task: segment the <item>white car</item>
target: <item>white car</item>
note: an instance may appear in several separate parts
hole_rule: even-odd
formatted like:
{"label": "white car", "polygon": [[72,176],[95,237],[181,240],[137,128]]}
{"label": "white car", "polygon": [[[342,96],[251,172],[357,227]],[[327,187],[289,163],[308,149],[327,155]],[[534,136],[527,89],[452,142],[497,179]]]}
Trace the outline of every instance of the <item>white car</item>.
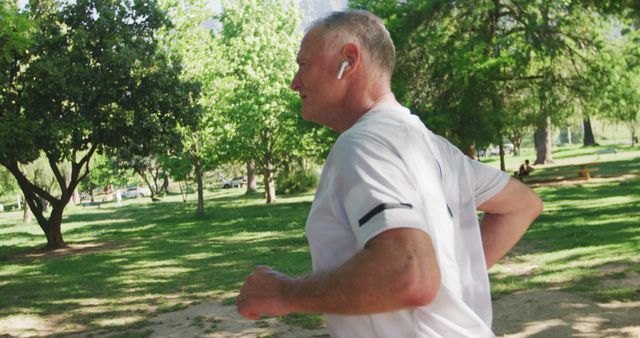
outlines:
{"label": "white car", "polygon": [[129,198],[146,197],[151,196],[151,192],[149,188],[143,187],[132,186],[128,187],[126,191],[122,193],[122,197],[125,198]]}
{"label": "white car", "polygon": [[223,181],[221,185],[223,189],[226,189],[239,187],[243,187],[246,182],[244,176],[239,176],[241,177],[236,177],[230,180],[227,180]]}

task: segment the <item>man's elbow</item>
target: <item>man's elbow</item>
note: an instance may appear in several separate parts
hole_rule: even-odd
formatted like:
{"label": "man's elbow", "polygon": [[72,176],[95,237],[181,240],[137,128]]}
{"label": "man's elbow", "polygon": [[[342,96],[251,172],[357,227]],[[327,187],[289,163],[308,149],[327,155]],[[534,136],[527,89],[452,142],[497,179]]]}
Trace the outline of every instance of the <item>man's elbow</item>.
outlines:
{"label": "man's elbow", "polygon": [[538,217],[544,210],[544,204],[541,198],[534,192],[533,191],[531,200],[529,204],[529,209],[532,215],[532,219],[534,219]]}
{"label": "man's elbow", "polygon": [[429,271],[420,271],[413,273],[411,277],[407,278],[401,287],[401,293],[405,307],[419,307],[428,305],[435,300],[440,288],[440,274],[439,269],[435,269],[424,269]]}

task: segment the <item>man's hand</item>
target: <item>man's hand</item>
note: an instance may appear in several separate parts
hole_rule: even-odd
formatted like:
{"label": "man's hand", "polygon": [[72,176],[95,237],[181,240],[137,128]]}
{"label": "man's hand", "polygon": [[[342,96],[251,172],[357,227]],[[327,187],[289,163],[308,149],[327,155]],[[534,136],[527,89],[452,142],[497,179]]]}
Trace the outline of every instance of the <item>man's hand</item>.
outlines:
{"label": "man's hand", "polygon": [[273,270],[265,266],[257,266],[247,277],[236,300],[237,312],[248,319],[256,320],[262,315],[279,316],[285,315],[291,312],[287,304],[287,291],[294,280],[290,277],[282,273]]}

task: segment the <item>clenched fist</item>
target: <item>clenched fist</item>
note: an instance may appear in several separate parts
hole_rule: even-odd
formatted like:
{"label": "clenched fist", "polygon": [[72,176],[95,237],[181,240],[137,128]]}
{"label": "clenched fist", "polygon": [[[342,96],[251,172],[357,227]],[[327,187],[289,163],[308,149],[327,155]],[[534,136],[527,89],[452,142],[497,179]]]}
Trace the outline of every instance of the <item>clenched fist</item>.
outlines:
{"label": "clenched fist", "polygon": [[259,319],[261,315],[276,316],[283,316],[293,311],[289,300],[290,296],[288,292],[295,280],[287,275],[271,269],[265,266],[257,266],[246,278],[244,283],[236,300],[237,311],[241,315],[249,319],[255,320]]}

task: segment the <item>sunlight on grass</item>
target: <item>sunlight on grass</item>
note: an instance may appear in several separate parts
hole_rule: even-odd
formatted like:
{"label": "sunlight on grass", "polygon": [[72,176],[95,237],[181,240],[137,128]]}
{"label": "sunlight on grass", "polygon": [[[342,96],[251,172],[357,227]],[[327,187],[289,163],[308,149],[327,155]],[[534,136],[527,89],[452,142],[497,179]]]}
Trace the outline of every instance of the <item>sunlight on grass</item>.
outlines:
{"label": "sunlight on grass", "polygon": [[40,262],[17,262],[15,263],[9,263],[11,264],[3,263],[0,267],[0,276],[5,277],[18,276],[29,277],[36,276],[40,276],[45,265]]}
{"label": "sunlight on grass", "polygon": [[126,270],[131,270],[150,269],[161,268],[169,266],[181,266],[181,260],[169,260],[155,261],[151,260],[147,261],[145,260],[141,260],[127,264],[123,266]]}
{"label": "sunlight on grass", "polygon": [[[37,224],[23,225],[21,212],[0,213],[0,321],[16,313],[36,314],[49,319],[64,313],[61,325],[82,327],[89,331],[115,327],[123,330],[146,325],[145,321],[159,313],[184,308],[193,303],[221,299],[234,299],[243,280],[256,264],[266,264],[293,276],[305,275],[312,268],[304,227],[313,197],[313,193],[290,196],[278,196],[278,204],[266,205],[261,194],[245,195],[243,189],[206,191],[205,216],[195,216],[195,198],[190,195],[190,203],[182,203],[180,196],[169,196],[153,204],[147,199],[125,200],[120,208],[109,202],[100,208],[71,207],[64,213],[63,234],[67,242],[89,250],[46,256],[24,256],[44,244],[44,236]],[[627,280],[640,272],[640,179],[628,179],[621,182],[587,183],[536,188],[545,202],[545,210],[513,252],[491,270],[492,294],[494,298],[510,293],[542,289],[557,289],[581,293],[600,300],[640,300],[640,291]],[[621,175],[637,169],[640,153],[625,161],[621,149],[615,161],[605,162],[609,171]],[[593,149],[574,148],[561,152],[557,156],[592,156]],[[322,323],[312,316],[294,317],[286,320],[309,322],[314,325]]]}
{"label": "sunlight on grass", "polygon": [[578,204],[575,203],[575,200],[567,200],[563,202],[558,202],[553,204],[549,206],[545,206],[545,212],[554,211],[560,211],[565,210],[569,207],[572,209],[590,209],[603,206],[612,207],[618,205],[625,205],[639,200],[637,196],[614,196],[612,197],[603,198],[587,200],[582,201]]}
{"label": "sunlight on grass", "polygon": [[110,328],[123,326],[134,323],[138,322],[146,318],[142,316],[136,316],[128,315],[117,318],[113,318],[98,320],[94,322],[96,324],[102,327]]}
{"label": "sunlight on grass", "polygon": [[204,252],[189,254],[181,256],[182,259],[191,260],[202,260],[209,259],[220,256],[220,254],[209,251],[210,252]]}

